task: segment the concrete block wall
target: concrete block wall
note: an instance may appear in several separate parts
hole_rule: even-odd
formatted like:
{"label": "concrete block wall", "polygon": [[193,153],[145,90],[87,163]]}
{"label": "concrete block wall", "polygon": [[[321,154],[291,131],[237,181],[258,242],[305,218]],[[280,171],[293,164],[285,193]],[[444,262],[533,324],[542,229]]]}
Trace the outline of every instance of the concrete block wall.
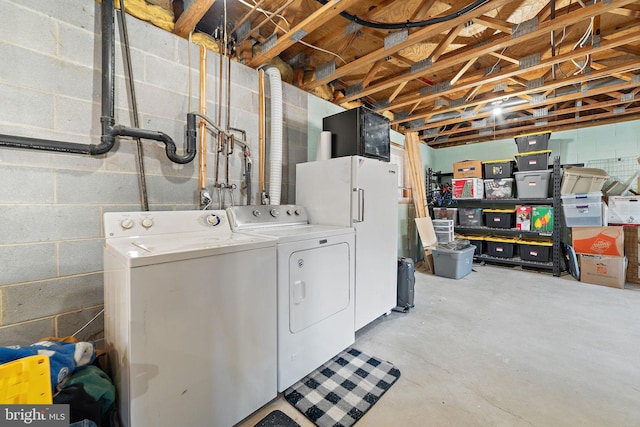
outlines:
{"label": "concrete block wall", "polygon": [[[110,153],[96,157],[0,147],[0,289],[0,345],[30,344],[44,337],[72,335],[95,317],[75,338],[101,343],[103,336],[103,319],[100,314],[103,304],[102,216],[107,211],[141,211],[135,142],[122,137]],[[0,0],[3,16],[0,32],[0,128],[0,134],[82,143],[98,144],[100,135],[100,3],[89,0],[67,0],[63,3],[44,0]],[[197,108],[199,47],[192,44],[190,56],[186,40],[128,16],[127,20],[141,127],[168,133],[182,147],[186,113]],[[199,200],[197,160],[187,165],[176,165],[166,158],[163,145],[150,141],[142,141],[150,210],[197,209]],[[246,130],[254,161],[253,200],[258,201],[258,75],[256,71],[234,62],[231,67],[230,125]],[[297,162],[306,161],[306,137],[307,98],[304,92],[284,84],[285,154],[282,203],[293,202],[295,187],[289,184]],[[116,122],[130,127],[132,120],[122,56],[121,36],[116,32]],[[218,55],[208,51],[207,116],[216,119],[218,109]],[[242,153],[238,149],[230,158],[230,182],[241,188],[243,169]],[[213,208],[220,206],[214,186],[213,138],[208,136],[208,186],[214,196]],[[236,203],[247,199],[237,189],[234,195]],[[192,79],[190,101],[189,96],[189,74]],[[223,202],[224,208],[231,202],[228,196]],[[222,122],[226,123],[225,108]]]}

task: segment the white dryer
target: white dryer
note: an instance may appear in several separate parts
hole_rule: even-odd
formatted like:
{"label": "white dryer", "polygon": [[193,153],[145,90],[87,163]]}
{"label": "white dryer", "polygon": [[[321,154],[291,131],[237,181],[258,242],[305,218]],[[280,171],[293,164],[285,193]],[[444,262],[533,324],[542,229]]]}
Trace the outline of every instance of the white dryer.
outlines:
{"label": "white dryer", "polygon": [[269,236],[277,238],[278,364],[278,391],[283,391],[343,350],[355,342],[354,309],[354,229],[347,227],[319,225],[310,225],[304,207],[292,205],[267,206],[235,206],[227,209],[231,226],[234,231],[257,236]]}
{"label": "white dryer", "polygon": [[105,339],[115,377],[122,425],[126,427],[232,426],[277,396],[276,356],[276,250],[274,238],[243,235],[231,232],[225,211],[172,211],[168,212],[143,212],[105,213],[104,220],[106,242],[104,254],[105,276]]}

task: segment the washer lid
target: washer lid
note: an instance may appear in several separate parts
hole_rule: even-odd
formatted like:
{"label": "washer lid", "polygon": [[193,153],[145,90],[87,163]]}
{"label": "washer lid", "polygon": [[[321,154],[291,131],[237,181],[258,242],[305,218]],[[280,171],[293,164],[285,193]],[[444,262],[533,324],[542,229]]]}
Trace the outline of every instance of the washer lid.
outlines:
{"label": "washer lid", "polygon": [[192,232],[190,233],[173,233],[165,235],[140,236],[112,239],[107,239],[104,250],[114,253],[118,256],[123,258],[129,267],[135,267],[209,256],[246,251],[260,248],[273,247],[275,251],[276,238],[267,236],[248,235],[233,233],[223,237],[201,232]]}
{"label": "washer lid", "polygon": [[327,225],[312,225],[307,224],[303,225],[298,225],[279,227],[263,227],[256,229],[248,229],[242,230],[242,233],[249,233],[258,236],[269,236],[278,239],[279,243],[321,238],[342,235],[354,235],[354,229],[350,227]]}

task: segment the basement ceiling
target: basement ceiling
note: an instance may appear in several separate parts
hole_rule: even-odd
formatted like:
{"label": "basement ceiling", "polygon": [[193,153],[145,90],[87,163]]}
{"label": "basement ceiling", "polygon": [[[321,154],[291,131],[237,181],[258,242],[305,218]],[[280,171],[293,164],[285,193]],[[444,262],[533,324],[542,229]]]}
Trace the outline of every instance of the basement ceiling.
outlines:
{"label": "basement ceiling", "polygon": [[191,30],[220,38],[226,17],[229,39],[233,41],[234,56],[254,69],[270,61],[290,69],[287,78],[291,83],[347,108],[362,104],[390,117],[393,128],[401,132],[416,131],[424,143],[435,148],[455,146],[542,131],[558,131],[640,119],[640,0],[577,1],[573,0],[447,0],[173,0],[147,0],[174,13],[175,32],[186,38]]}

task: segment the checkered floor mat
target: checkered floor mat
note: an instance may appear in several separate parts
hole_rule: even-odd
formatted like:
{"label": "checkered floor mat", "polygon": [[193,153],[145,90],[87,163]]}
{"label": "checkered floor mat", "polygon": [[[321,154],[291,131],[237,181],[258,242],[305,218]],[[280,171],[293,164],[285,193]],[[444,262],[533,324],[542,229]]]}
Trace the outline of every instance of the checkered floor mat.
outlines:
{"label": "checkered floor mat", "polygon": [[400,371],[390,363],[374,358],[355,349],[351,348],[341,353],[328,362],[295,384],[284,392],[285,399],[319,427],[347,427],[356,423],[381,397],[395,382],[400,376]]}

